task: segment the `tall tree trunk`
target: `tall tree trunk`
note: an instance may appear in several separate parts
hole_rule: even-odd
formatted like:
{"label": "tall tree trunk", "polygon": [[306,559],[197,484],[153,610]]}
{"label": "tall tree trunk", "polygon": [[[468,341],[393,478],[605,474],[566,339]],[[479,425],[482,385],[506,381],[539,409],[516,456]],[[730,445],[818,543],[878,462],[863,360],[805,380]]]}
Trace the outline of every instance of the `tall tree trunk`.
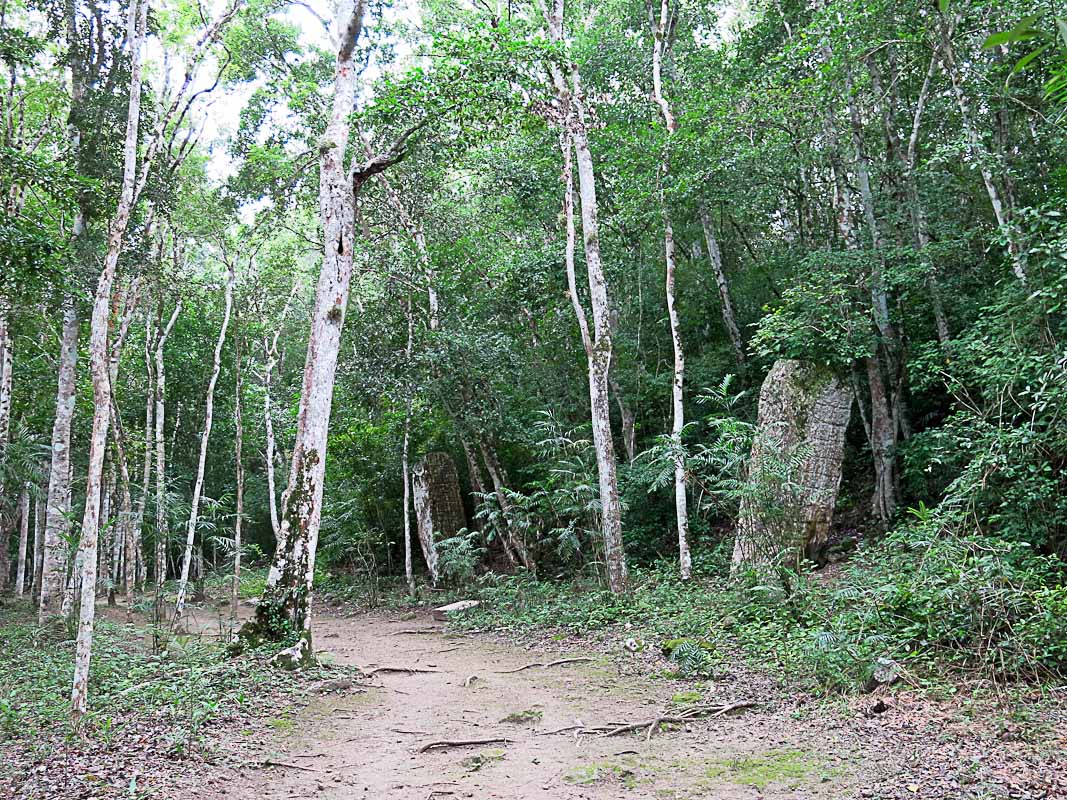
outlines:
{"label": "tall tree trunk", "polygon": [[910,137],[905,150],[899,141],[890,107],[883,99],[886,95],[880,71],[873,56],[866,60],[872,80],[872,89],[875,105],[882,118],[887,140],[891,145],[886,149],[894,155],[900,166],[904,183],[904,201],[907,206],[911,223],[914,246],[925,266],[924,271],[939,343],[943,351],[948,352],[950,337],[949,327],[945,313],[935,265],[930,259],[928,248],[930,241],[928,221],[919,189],[916,168],[918,145],[922,118],[939,58],[939,48],[934,49],[918,95],[912,119]]}
{"label": "tall tree trunk", "polygon": [[172,629],[177,630],[182,621],[185,605],[197,527],[199,520],[199,508],[202,495],[209,441],[213,420],[214,392],[221,368],[221,357],[232,313],[234,284],[236,279],[234,266],[231,262],[228,266],[224,294],[224,313],[213,355],[213,366],[206,393],[204,426],[201,435],[198,463],[190,506],[190,514],[186,529],[186,537],[172,623]]}
{"label": "tall tree trunk", "polygon": [[1005,203],[991,170],[987,151],[981,140],[962,81],[956,61],[952,42],[956,21],[942,16],[940,20],[940,47],[943,61],[961,117],[970,157],[977,164],[998,225],[1007,239],[1014,275],[1024,285],[1028,284],[1026,253],[1013,222],[1010,209]]}
{"label": "tall tree trunk", "polygon": [[294,667],[314,660],[311,631],[311,596],[322,503],[328,433],[337,359],[352,275],[355,240],[355,195],[358,188],[354,164],[352,177],[346,174],[345,155],[349,138],[349,117],[353,110],[357,78],[356,43],[361,29],[366,0],[343,0],[338,4],[335,30],[339,40],[331,111],[320,154],[320,211],[324,245],[324,256],[315,297],[289,480],[283,500],[276,553],[254,622],[242,629],[245,636],[280,638],[280,624],[287,619],[300,636],[297,644],[280,655],[279,662]]}
{"label": "tall tree trunk", "polygon": [[[41,589],[42,571],[44,552],[44,541],[46,494],[39,485],[35,504],[34,525],[34,537],[32,595],[35,600],[39,598]],[[46,470],[42,469],[42,474]]]}
{"label": "tall tree trunk", "polygon": [[134,570],[136,558],[133,548],[132,522],[133,514],[131,485],[127,455],[125,431],[122,425],[117,406],[113,402],[111,414],[114,460],[118,465],[119,478],[120,506],[113,529],[115,544],[113,562],[113,571],[108,594],[109,605],[114,607],[116,588],[121,579],[127,604],[127,617],[132,615]]}
{"label": "tall tree trunk", "polygon": [[[403,433],[402,452],[403,508],[402,506],[404,545],[405,575],[411,597],[417,595],[413,571],[412,556],[410,505],[410,491],[409,456],[410,428],[412,413],[412,394],[413,388],[409,386],[405,406],[405,416]],[[406,364],[410,370],[412,364],[414,337],[414,316],[410,298],[405,307],[407,323]]]}
{"label": "tall tree trunk", "polygon": [[701,204],[699,212],[709,260],[712,267],[720,299],[722,318],[732,345],[738,366],[743,365],[745,361],[744,344],[736,318],[729,286],[716,233],[707,207]]}
{"label": "tall tree trunk", "polygon": [[[14,338],[11,328],[10,311],[9,302],[4,298],[0,297],[0,445],[7,445],[9,436],[12,400]],[[0,498],[4,497],[3,488],[0,484]]]}
{"label": "tall tree trunk", "polygon": [[20,523],[15,582],[15,595],[19,597],[24,595],[26,584],[27,560],[27,551],[29,543],[29,519],[31,511],[30,500],[30,484],[26,483],[20,491],[18,508]]}
{"label": "tall tree trunk", "polygon": [[167,339],[173,328],[180,313],[182,304],[179,300],[161,334],[156,341],[154,351],[155,375],[154,398],[155,482],[155,572],[157,617],[159,612],[160,594],[167,575],[167,555],[169,535],[169,520],[165,500],[166,478],[165,403],[165,389],[166,385],[164,351]]}
{"label": "tall tree trunk", "polygon": [[140,109],[142,52],[148,17],[148,0],[130,4],[127,37],[130,44],[130,89],[125,140],[122,188],[118,205],[109,227],[104,265],[98,279],[93,308],[90,338],[90,361],[95,405],[93,418],[86,488],[86,501],[81,530],[83,558],[81,564],[82,574],[81,601],[71,702],[72,725],[78,730],[88,705],[88,679],[95,613],[96,560],[99,530],[99,494],[107,436],[110,421],[111,391],[108,368],[107,340],[109,320],[108,307],[118,260],[123,248],[123,241],[136,198],[135,189]]}
{"label": "tall tree trunk", "polygon": [[233,580],[231,598],[231,617],[236,620],[238,611],[241,570],[242,530],[244,506],[245,473],[242,459],[243,447],[242,380],[242,370],[239,332],[235,331],[236,352],[235,359],[235,405],[234,416],[235,422],[236,512],[234,532],[234,555]]}
{"label": "tall tree trunk", "polygon": [[[14,340],[10,325],[10,307],[7,299],[0,296],[0,449],[8,444],[10,432],[10,420],[12,403],[13,360]],[[9,584],[10,572],[9,538],[11,533],[5,511],[7,504],[7,488],[0,479],[0,591],[6,590]]]}
{"label": "tall tree trunk", "polygon": [[[627,591],[628,579],[621,527],[621,503],[618,492],[616,459],[610,421],[609,373],[612,353],[610,321],[611,310],[600,250],[595,172],[588,139],[586,115],[579,73],[573,66],[568,79],[558,61],[548,64],[555,90],[565,115],[563,144],[565,151],[565,202],[573,208],[569,153],[573,143],[578,179],[583,238],[593,324],[591,333],[583,309],[572,284],[571,292],[587,352],[592,431],[599,478],[602,536],[608,585],[614,593]],[[550,10],[542,4],[550,41],[564,46],[563,21],[563,0],[553,0]],[[568,245],[572,254],[569,270],[573,273],[574,233],[569,230]],[[574,213],[569,214],[569,225],[573,227]]]}
{"label": "tall tree trunk", "polygon": [[[876,217],[868,157],[865,151],[861,118],[850,78],[847,82],[849,114],[861,203],[874,255],[871,260],[870,293],[873,318],[880,338],[875,355],[866,360],[871,399],[871,441],[875,472],[875,490],[873,507],[883,525],[887,525],[896,510],[896,446],[898,429],[904,406],[902,392],[904,369],[898,332],[890,319],[888,295],[883,276],[884,248]],[[888,381],[882,374],[883,365]]]}
{"label": "tall tree trunk", "polygon": [[514,518],[511,503],[507,496],[507,479],[503,469],[500,465],[492,445],[483,439],[479,443],[483,457],[493,485],[495,493],[504,521],[502,528],[502,539],[505,539],[518,561],[531,575],[536,576],[536,563],[532,557],[521,533],[516,532],[515,527],[512,523]]}
{"label": "tall tree trunk", "polygon": [[275,473],[276,443],[273,422],[273,408],[271,394],[273,369],[278,364],[278,342],[293,299],[298,291],[299,284],[294,284],[273,334],[269,340],[265,335],[263,340],[264,354],[263,391],[264,395],[265,453],[265,463],[268,488],[268,500],[272,530],[276,543],[280,525],[278,512]]}
{"label": "tall tree trunk", "polygon": [[661,0],[658,20],[653,7],[648,6],[653,35],[653,56],[652,61],[653,95],[662,115],[667,133],[660,166],[660,203],[664,231],[665,285],[667,309],[674,355],[674,364],[672,386],[672,438],[674,446],[674,477],[676,524],[681,579],[688,580],[691,576],[691,559],[688,543],[689,523],[688,519],[685,457],[682,439],[685,425],[684,394],[685,359],[677,304],[676,283],[677,263],[673,228],[666,186],[670,176],[670,153],[673,136],[678,129],[671,105],[664,92],[662,74],[663,58],[668,45],[667,39],[671,5],[670,0]]}
{"label": "tall tree trunk", "polygon": [[[151,314],[146,321],[145,342],[146,396],[143,457],[141,489],[131,529],[133,538],[134,560],[134,588],[142,588],[145,579],[144,526],[151,480],[153,459],[152,448],[153,441],[154,383],[154,374],[152,362],[153,341],[155,334],[152,328]],[[132,589],[127,585],[127,601],[132,600]]]}

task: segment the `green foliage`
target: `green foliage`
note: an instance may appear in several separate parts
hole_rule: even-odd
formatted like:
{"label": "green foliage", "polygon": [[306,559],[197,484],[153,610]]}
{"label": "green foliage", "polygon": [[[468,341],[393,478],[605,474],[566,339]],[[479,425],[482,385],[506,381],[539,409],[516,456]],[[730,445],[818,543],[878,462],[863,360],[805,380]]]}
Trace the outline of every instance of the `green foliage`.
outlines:
{"label": "green foliage", "polygon": [[[282,692],[293,692],[301,679],[284,677],[264,663],[276,648],[268,648],[240,659],[230,659],[221,645],[190,636],[173,639],[161,654],[148,653],[137,638],[131,638],[125,628],[103,621],[97,621],[89,681],[95,703],[85,725],[92,734],[107,739],[123,733],[125,728],[137,731],[147,723],[158,725],[166,747],[174,756],[190,756],[200,745],[205,724],[244,707],[268,682]],[[31,741],[66,729],[69,717],[70,677],[73,668],[74,644],[60,629],[38,627],[25,621],[17,608],[0,616],[0,636],[6,645],[0,652],[0,740]]]}
{"label": "green foliage", "polygon": [[485,548],[481,545],[482,537],[478,531],[468,531],[464,529],[453,536],[438,540],[437,545],[438,567],[439,573],[446,583],[455,586],[466,583],[473,578],[485,554]]}
{"label": "green foliage", "polygon": [[483,584],[476,590],[484,605],[458,624],[465,626],[545,627],[580,634],[624,624],[664,643],[664,652],[683,675],[705,675],[715,663],[715,654],[738,649],[757,663],[779,663],[783,678],[823,692],[863,689],[885,664],[896,665],[922,679],[935,679],[940,669],[975,671],[1001,680],[1067,674],[1067,618],[1061,614],[1067,595],[1065,564],[1055,558],[1035,555],[1030,548],[987,537],[927,536],[907,528],[864,550],[837,581],[812,580],[794,573],[791,594],[783,597],[780,587],[762,585],[756,575],[725,586],[721,576],[678,582],[671,569],[634,572],[634,591],[624,598],[581,584],[562,586],[517,577]]}

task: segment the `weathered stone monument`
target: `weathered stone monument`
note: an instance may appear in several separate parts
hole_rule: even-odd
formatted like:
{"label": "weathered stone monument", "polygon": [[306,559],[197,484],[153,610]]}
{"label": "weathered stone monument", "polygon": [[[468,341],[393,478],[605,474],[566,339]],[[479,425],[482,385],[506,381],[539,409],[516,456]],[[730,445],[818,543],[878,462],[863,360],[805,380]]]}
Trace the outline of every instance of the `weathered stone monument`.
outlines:
{"label": "weathered stone monument", "polygon": [[451,456],[444,452],[431,452],[416,464],[412,473],[413,498],[416,515],[418,536],[432,581],[436,585],[438,574],[436,542],[453,536],[466,525],[466,517],[461,495],[457,468]]}
{"label": "weathered stone monument", "polygon": [[851,413],[852,393],[831,370],[822,366],[794,360],[777,360],[761,387],[758,411],[758,429],[748,468],[748,486],[741,503],[732,562],[735,569],[742,566],[797,565],[805,555],[812,556],[825,542],[829,534],[841,479],[845,436]]}

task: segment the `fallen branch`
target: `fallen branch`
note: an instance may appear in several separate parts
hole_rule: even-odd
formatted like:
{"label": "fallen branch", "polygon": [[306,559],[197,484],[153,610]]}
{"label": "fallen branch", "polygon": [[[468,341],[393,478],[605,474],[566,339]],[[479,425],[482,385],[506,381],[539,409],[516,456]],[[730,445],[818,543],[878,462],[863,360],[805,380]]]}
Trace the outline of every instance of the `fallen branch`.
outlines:
{"label": "fallen branch", "polygon": [[469,740],[444,740],[431,742],[424,745],[418,749],[417,753],[424,753],[434,749],[473,746],[501,743],[507,745],[512,740],[502,737],[492,737],[492,738]]}
{"label": "fallen branch", "polygon": [[270,760],[266,760],[261,763],[265,767],[280,767],[312,772],[320,772],[321,770],[314,768],[296,764]]}
{"label": "fallen branch", "polygon": [[558,734],[578,730],[584,730],[585,726],[581,724],[572,725],[563,727],[552,730],[539,732],[534,735],[545,736]]}
{"label": "fallen branch", "polygon": [[389,636],[406,635],[431,634],[443,633],[443,629],[439,628],[422,628],[420,629],[404,629],[392,632]]}
{"label": "fallen branch", "polygon": [[440,670],[412,667],[383,666],[375,668],[364,673],[367,677],[371,677],[378,673],[436,673]]}
{"label": "fallen branch", "polygon": [[596,660],[591,657],[579,657],[577,658],[567,658],[545,663],[546,662],[535,662],[513,669],[500,671],[496,674],[510,674],[519,672],[536,667],[547,668],[571,663],[588,662]]}

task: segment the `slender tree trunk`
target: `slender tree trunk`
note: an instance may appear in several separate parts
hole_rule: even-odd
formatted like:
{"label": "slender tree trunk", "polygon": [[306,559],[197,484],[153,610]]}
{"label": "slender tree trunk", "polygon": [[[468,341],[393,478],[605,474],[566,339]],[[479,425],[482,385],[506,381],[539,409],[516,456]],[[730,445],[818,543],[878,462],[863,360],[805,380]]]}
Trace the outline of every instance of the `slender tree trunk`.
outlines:
{"label": "slender tree trunk", "polygon": [[952,38],[956,24],[942,17],[940,26],[942,59],[959,109],[970,156],[978,166],[998,225],[1008,239],[1008,246],[1014,275],[1025,286],[1028,280],[1026,252],[1014,227],[1010,209],[1006,206],[989,165],[988,155],[972,116],[969,100],[964,90],[955,57]]}
{"label": "slender tree trunk", "polygon": [[266,445],[265,460],[269,507],[272,530],[276,543],[280,526],[277,503],[277,495],[275,473],[276,443],[273,424],[273,408],[271,394],[273,369],[278,362],[278,341],[292,302],[299,288],[299,284],[294,284],[272,337],[263,339],[264,357],[263,389],[264,393],[264,418]]}
{"label": "slender tree trunk", "polygon": [[238,610],[241,573],[242,535],[242,528],[244,512],[244,499],[245,475],[242,457],[243,449],[242,376],[239,334],[235,330],[235,339],[237,346],[235,360],[235,409],[234,413],[236,434],[235,442],[236,486],[236,512],[234,532],[234,555],[233,580],[231,598],[231,616],[236,621]]}
{"label": "slender tree trunk", "polygon": [[660,201],[664,233],[665,281],[666,299],[674,356],[674,367],[672,385],[672,439],[674,443],[674,476],[676,525],[679,549],[680,574],[683,580],[691,578],[691,559],[688,543],[688,520],[685,457],[682,439],[685,425],[684,396],[685,361],[676,293],[677,263],[673,227],[665,185],[670,175],[670,153],[673,136],[678,128],[671,105],[664,92],[662,76],[662,61],[668,45],[667,39],[671,0],[661,0],[658,20],[651,5],[649,11],[654,43],[652,63],[653,95],[663,117],[667,133],[660,166]]}
{"label": "slender tree trunk", "polygon": [[111,407],[111,389],[108,371],[107,337],[109,320],[108,305],[126,230],[136,200],[135,187],[140,110],[142,49],[147,25],[148,0],[141,0],[130,6],[127,37],[130,44],[131,68],[129,104],[125,139],[122,189],[117,209],[109,227],[104,265],[98,280],[93,308],[90,339],[90,360],[95,405],[90,444],[85,507],[82,523],[82,573],[81,602],[71,700],[72,724],[77,731],[88,708],[88,680],[95,614],[96,560],[99,530],[99,494]]}
{"label": "slender tree trunk", "polygon": [[26,483],[20,493],[18,507],[20,523],[15,582],[15,595],[21,597],[25,593],[27,566],[27,551],[29,543],[29,519],[31,510],[30,503],[30,484]]}
{"label": "slender tree trunk", "polygon": [[492,445],[482,440],[480,444],[481,452],[494,487],[495,492],[504,520],[502,538],[506,540],[518,561],[531,575],[536,576],[536,563],[530,553],[523,536],[516,533],[515,528],[511,523],[514,517],[511,504],[506,492],[507,486],[507,479],[503,469],[499,463]]}
{"label": "slender tree trunk", "polygon": [[[0,445],[7,444],[10,431],[10,424],[12,400],[14,337],[10,327],[10,309],[8,301],[0,296]],[[2,485],[0,485],[0,499],[4,494]]]}
{"label": "slender tree trunk", "polygon": [[120,499],[120,506],[113,529],[114,543],[113,571],[108,594],[109,605],[114,607],[116,588],[120,580],[123,584],[128,616],[132,614],[134,570],[136,560],[131,529],[133,516],[132,497],[125,432],[119,417],[117,406],[113,402],[112,411],[112,429],[114,460],[118,465]]}
{"label": "slender tree trunk", "polygon": [[314,660],[311,631],[311,596],[322,503],[328,433],[338,353],[351,282],[355,241],[355,196],[358,186],[354,175],[348,176],[344,162],[349,136],[349,117],[353,110],[357,78],[356,47],[365,8],[365,0],[342,0],[337,7],[336,32],[339,38],[331,113],[320,152],[320,209],[324,246],[324,257],[315,298],[289,481],[283,500],[276,554],[254,622],[243,630],[244,636],[279,638],[279,622],[288,619],[299,634],[298,644],[281,654],[280,663],[295,667]]}
{"label": "slender tree trunk", "polygon": [[699,212],[710,264],[711,264],[720,299],[722,317],[733,348],[736,361],[740,367],[745,361],[744,344],[736,318],[728,281],[724,267],[721,252],[710,214],[705,206],[701,205]]}
{"label": "slender tree trunk", "polygon": [[[9,442],[12,399],[13,362],[14,337],[10,327],[10,307],[7,299],[0,296],[0,449]],[[0,479],[0,591],[7,590],[10,578],[10,565],[9,544],[10,530],[5,512],[7,488]]]}
{"label": "slender tree trunk", "polygon": [[[146,396],[144,438],[144,453],[142,465],[142,474],[141,489],[131,529],[133,537],[134,559],[134,588],[143,588],[145,578],[144,525],[151,480],[153,459],[152,448],[153,440],[154,384],[154,373],[152,363],[153,341],[155,334],[152,328],[151,315],[146,322],[145,340]],[[127,585],[127,600],[132,599],[131,590]]]}
{"label": "slender tree trunk", "polygon": [[936,266],[930,259],[928,248],[930,243],[929,228],[925,208],[920,194],[916,172],[917,151],[922,118],[939,58],[939,49],[935,48],[917,98],[911,125],[911,133],[905,151],[902,147],[896,132],[894,119],[889,107],[884,101],[885,93],[880,71],[872,57],[867,60],[868,68],[872,78],[872,89],[876,107],[881,115],[887,139],[891,144],[889,151],[895,155],[900,166],[904,182],[904,200],[907,206],[911,222],[914,246],[925,265],[925,278],[930,298],[938,339],[943,351],[948,352],[951,337],[938,282]]}
{"label": "slender tree trunk", "polygon": [[[583,335],[587,353],[592,431],[598,471],[601,507],[601,519],[605,566],[610,589],[617,594],[627,590],[628,576],[622,540],[621,509],[616,473],[617,467],[610,421],[609,375],[612,352],[610,321],[611,310],[599,243],[598,207],[594,166],[588,140],[586,116],[578,70],[572,67],[569,82],[560,65],[554,61],[548,64],[554,87],[565,117],[564,147],[568,154],[573,143],[578,179],[583,239],[593,321],[592,333],[575,291],[571,290],[580,326],[586,329]],[[552,0],[551,9],[542,5],[550,41],[559,45],[565,45],[563,30],[563,0]],[[565,203],[571,204],[571,180],[565,180]],[[565,179],[570,175],[569,154],[565,159]],[[573,234],[569,234],[572,259],[573,264]],[[573,211],[569,222],[573,226]]]}
{"label": "slender tree trunk", "polygon": [[182,304],[179,299],[167,324],[155,344],[154,352],[155,374],[154,399],[155,478],[155,572],[154,576],[157,588],[157,607],[159,603],[161,588],[167,578],[167,555],[169,535],[169,520],[165,502],[166,480],[165,401],[165,388],[166,384],[164,350],[167,339],[173,328],[180,313]]}
{"label": "slender tree trunk", "polygon": [[39,598],[41,589],[42,571],[44,552],[44,542],[46,493],[38,486],[35,508],[34,523],[34,538],[32,595],[35,600]]}
{"label": "slender tree trunk", "polygon": [[100,500],[100,508],[99,523],[101,543],[97,549],[98,559],[98,580],[97,595],[110,595],[110,582],[112,577],[111,563],[115,542],[115,527],[112,523],[112,499],[114,498],[116,478],[114,462],[105,455],[105,461],[107,477],[103,485]]}
{"label": "slender tree trunk", "polygon": [[182,564],[177,591],[177,595],[171,629],[177,630],[182,621],[185,605],[197,527],[199,519],[199,508],[202,495],[208,448],[213,419],[214,396],[215,388],[221,369],[221,356],[231,317],[233,304],[233,290],[236,277],[233,263],[228,265],[227,277],[224,292],[224,313],[213,355],[213,366],[206,393],[204,426],[201,435],[198,464],[193,489]]}
{"label": "slender tree trunk", "polygon": [[[409,456],[410,428],[412,413],[412,387],[409,386],[405,406],[405,415],[402,446],[403,516],[405,575],[411,597],[417,595],[413,571],[412,556],[410,505],[410,489]],[[414,340],[414,316],[410,298],[405,307],[407,319],[406,363],[410,370],[412,363]]]}

